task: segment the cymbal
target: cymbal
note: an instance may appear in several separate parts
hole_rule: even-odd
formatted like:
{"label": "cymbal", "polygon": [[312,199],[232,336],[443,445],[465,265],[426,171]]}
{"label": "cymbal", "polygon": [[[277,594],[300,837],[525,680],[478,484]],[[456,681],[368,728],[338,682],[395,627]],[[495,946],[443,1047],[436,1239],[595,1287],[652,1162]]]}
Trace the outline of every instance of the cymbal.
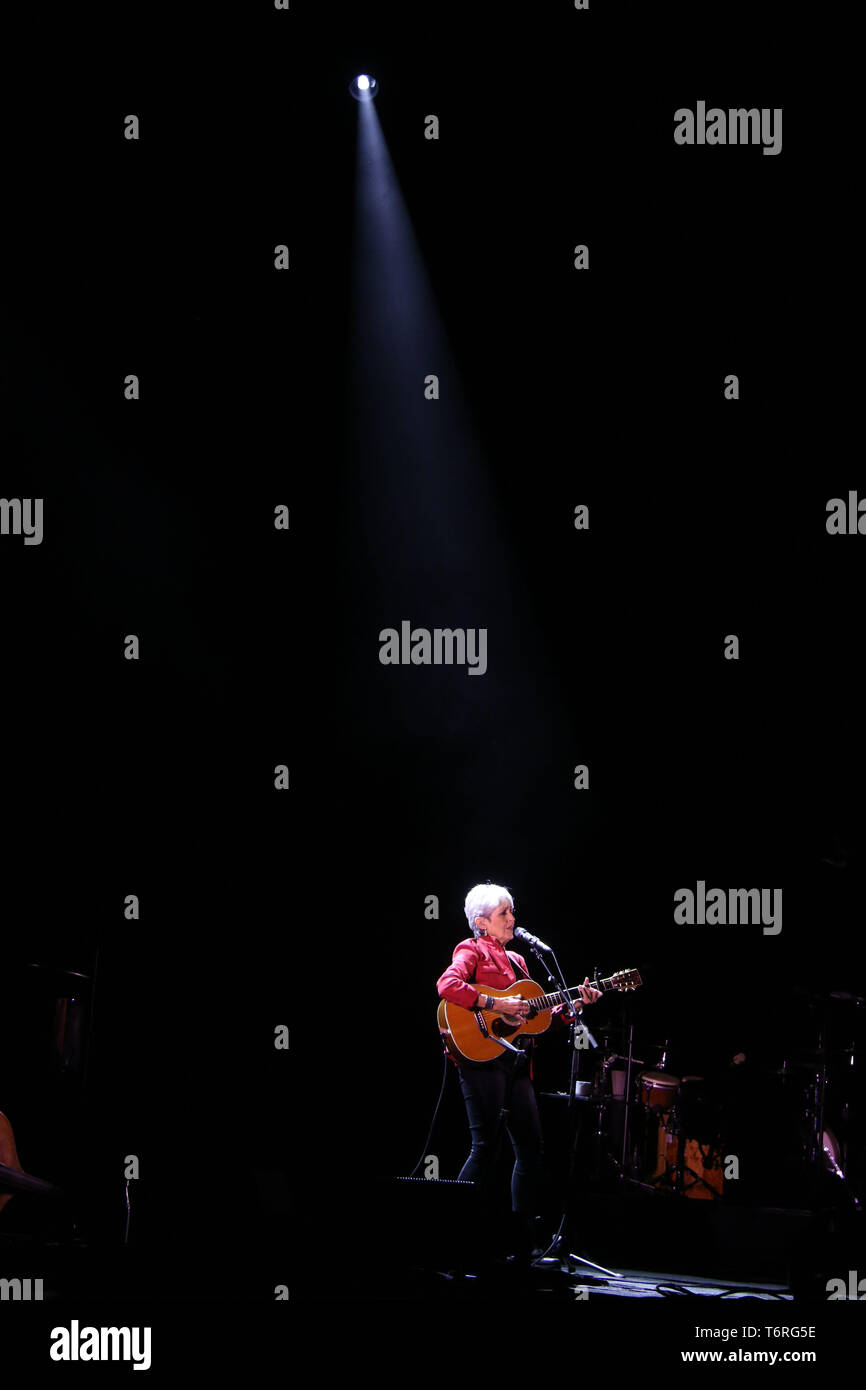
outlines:
{"label": "cymbal", "polygon": [[728,1075],[736,1074],[767,1077],[774,1076],[791,1076],[798,1075],[804,1072],[814,1072],[816,1068],[816,1061],[796,1059],[787,1059],[781,1066],[776,1062],[750,1062],[736,1066],[730,1066],[725,1070]]}
{"label": "cymbal", "polygon": [[797,1059],[788,1065],[805,1065],[812,1061],[821,1061],[841,1057],[863,1055],[864,1048],[854,1046],[852,1047],[839,1047],[831,1049],[798,1049]]}
{"label": "cymbal", "polygon": [[0,1192],[8,1193],[23,1192],[35,1195],[49,1195],[57,1193],[58,1189],[52,1184],[17,1169],[0,1164]]}
{"label": "cymbal", "polygon": [[831,1000],[837,1001],[862,1003],[866,1002],[864,998],[843,990],[839,990],[816,992],[800,986],[794,986],[792,992],[799,997],[824,1002]]}
{"label": "cymbal", "polygon": [[78,971],[42,965],[37,963],[29,963],[24,969],[22,980],[25,987],[32,988],[53,998],[69,998],[81,994],[90,983],[90,976]]}

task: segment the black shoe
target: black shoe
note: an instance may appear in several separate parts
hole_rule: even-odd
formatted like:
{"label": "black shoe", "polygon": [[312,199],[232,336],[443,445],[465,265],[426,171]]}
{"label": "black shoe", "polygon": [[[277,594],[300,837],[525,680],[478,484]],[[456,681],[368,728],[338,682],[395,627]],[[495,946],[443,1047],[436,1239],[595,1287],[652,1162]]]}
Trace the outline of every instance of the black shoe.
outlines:
{"label": "black shoe", "polygon": [[539,1243],[540,1236],[535,1219],[518,1217],[514,1213],[510,1249],[511,1255],[517,1259],[529,1263],[539,1249]]}

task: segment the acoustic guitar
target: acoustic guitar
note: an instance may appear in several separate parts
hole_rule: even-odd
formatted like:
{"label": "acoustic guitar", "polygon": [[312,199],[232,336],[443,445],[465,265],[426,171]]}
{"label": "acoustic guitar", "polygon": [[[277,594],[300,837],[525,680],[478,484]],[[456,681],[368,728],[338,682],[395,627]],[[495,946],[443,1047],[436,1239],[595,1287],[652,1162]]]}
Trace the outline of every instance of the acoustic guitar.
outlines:
{"label": "acoustic guitar", "polygon": [[[517,1025],[502,1017],[500,1009],[468,1009],[442,998],[438,1007],[437,1017],[440,1034],[447,1050],[457,1063],[467,1060],[478,1062],[507,1054],[508,1049],[499,1045],[495,1039],[501,1037],[512,1044],[517,1036],[538,1034],[547,1030],[551,1022],[551,1009],[557,1005],[569,1002],[580,997],[580,987],[548,994],[534,981],[524,978],[516,981],[506,990],[498,990],[484,985],[480,993],[504,1000],[517,996],[531,1002],[530,1013]],[[633,969],[622,971],[606,979],[593,981],[591,986],[602,993],[633,990],[643,984],[639,972]]]}

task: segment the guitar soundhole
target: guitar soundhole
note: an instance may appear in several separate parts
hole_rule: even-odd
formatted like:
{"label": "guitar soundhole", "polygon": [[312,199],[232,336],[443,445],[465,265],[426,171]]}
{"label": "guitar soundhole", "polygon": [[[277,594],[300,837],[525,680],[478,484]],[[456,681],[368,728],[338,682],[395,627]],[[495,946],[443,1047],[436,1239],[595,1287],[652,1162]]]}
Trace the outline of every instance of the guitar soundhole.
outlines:
{"label": "guitar soundhole", "polygon": [[513,1025],[500,1018],[498,1018],[493,1021],[492,1032],[498,1036],[508,1037],[513,1033],[517,1032],[520,1025]]}

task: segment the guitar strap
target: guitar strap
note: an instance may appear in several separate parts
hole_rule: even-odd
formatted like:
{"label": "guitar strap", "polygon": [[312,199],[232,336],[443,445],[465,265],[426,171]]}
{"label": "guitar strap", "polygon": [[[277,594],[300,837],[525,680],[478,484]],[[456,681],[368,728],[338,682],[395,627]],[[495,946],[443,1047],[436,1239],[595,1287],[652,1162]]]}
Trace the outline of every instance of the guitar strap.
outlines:
{"label": "guitar strap", "polygon": [[519,978],[530,978],[522,968],[514,955],[510,952],[506,950],[506,954],[511,962]]}

